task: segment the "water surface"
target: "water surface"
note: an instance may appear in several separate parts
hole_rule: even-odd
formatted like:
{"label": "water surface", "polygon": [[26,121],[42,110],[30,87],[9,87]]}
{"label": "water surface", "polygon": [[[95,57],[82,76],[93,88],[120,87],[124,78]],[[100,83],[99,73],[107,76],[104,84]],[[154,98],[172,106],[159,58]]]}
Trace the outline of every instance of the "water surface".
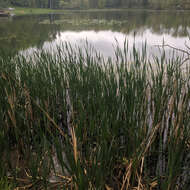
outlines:
{"label": "water surface", "polygon": [[[24,16],[14,17],[7,19],[0,19],[0,49],[6,53],[13,54],[20,51],[30,53],[41,48],[48,49],[66,42],[82,47],[84,47],[87,42],[106,57],[113,56],[116,44],[123,50],[124,41],[127,41],[128,49],[131,50],[135,44],[136,49],[142,49],[143,44],[146,44],[147,49],[149,56],[154,55],[160,55],[158,45],[167,44],[182,49],[186,49],[185,44],[190,44],[189,35],[190,37],[190,13],[182,11],[127,11],[121,11],[111,11],[71,12],[67,12],[63,14],[51,15]],[[165,48],[167,55],[169,54],[170,48]]]}

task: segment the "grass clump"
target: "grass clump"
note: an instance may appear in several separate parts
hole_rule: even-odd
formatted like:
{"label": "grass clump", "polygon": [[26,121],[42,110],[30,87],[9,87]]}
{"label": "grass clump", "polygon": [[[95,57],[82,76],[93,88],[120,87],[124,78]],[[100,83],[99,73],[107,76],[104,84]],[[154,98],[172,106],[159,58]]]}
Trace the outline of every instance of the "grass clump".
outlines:
{"label": "grass clump", "polygon": [[146,58],[146,51],[140,56],[134,48],[133,53],[133,61],[128,61],[128,53],[126,47],[124,52],[116,48],[115,59],[106,59],[97,53],[87,48],[84,52],[79,48],[72,48],[69,44],[65,44],[53,54],[41,50],[28,58],[18,55],[16,57],[0,56],[0,89],[1,93],[0,100],[0,123],[1,127],[0,138],[1,145],[0,152],[0,166],[1,176],[7,176],[8,180],[15,183],[17,187],[39,189],[139,189],[143,190],[154,189],[172,190],[188,189],[189,185],[190,152],[189,107],[190,95],[189,91],[190,73],[189,65],[184,68],[180,63],[184,61],[178,57],[172,57],[167,61],[163,53],[161,59],[156,58],[150,62]]}

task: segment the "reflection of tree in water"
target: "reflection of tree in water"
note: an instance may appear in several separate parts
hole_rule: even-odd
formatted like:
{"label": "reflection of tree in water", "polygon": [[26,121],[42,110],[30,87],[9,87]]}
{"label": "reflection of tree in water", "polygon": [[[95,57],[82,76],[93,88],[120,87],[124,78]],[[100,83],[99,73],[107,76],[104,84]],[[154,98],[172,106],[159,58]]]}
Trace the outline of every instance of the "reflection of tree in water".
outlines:
{"label": "reflection of tree in water", "polygon": [[3,50],[7,53],[15,53],[22,49],[26,49],[30,47],[42,47],[45,41],[51,41],[55,39],[57,34],[60,30],[64,31],[65,30],[93,30],[98,31],[105,30],[120,31],[127,34],[135,32],[141,36],[146,29],[151,29],[152,32],[158,34],[169,34],[175,37],[183,37],[190,36],[190,15],[188,12],[184,12],[144,11],[95,11],[93,12],[76,12],[66,13],[61,15],[57,15],[31,16],[15,17],[11,20],[5,19],[0,21],[0,50]]}
{"label": "reflection of tree in water", "polygon": [[188,13],[177,12],[165,13],[164,12],[156,16],[157,15],[153,15],[153,17],[149,17],[149,19],[148,23],[151,23],[152,25],[152,31],[156,33],[161,34],[166,33],[171,35],[175,37],[182,37],[189,36],[190,32],[189,30],[190,28],[190,14]]}
{"label": "reflection of tree in water", "polygon": [[[24,17],[15,17],[14,19],[10,20],[0,20],[0,50],[1,50],[9,54],[13,54],[23,49],[27,49],[27,48],[36,46],[37,47],[41,47],[45,41],[52,41],[56,36],[57,30],[60,30],[59,29],[58,25],[50,24],[45,25],[43,24],[39,24],[39,22],[45,18],[42,17],[26,16]],[[47,15],[46,18],[48,18]]]}
{"label": "reflection of tree in water", "polygon": [[175,12],[153,11],[108,11],[104,12],[103,10],[99,12],[85,12],[75,13],[67,15],[60,15],[57,19],[58,23],[63,26],[62,30],[68,29],[73,30],[83,30],[85,26],[85,30],[93,30],[97,31],[107,29],[115,31],[121,31],[128,34],[134,31],[141,33],[147,29],[151,29],[152,32],[158,34],[165,34],[163,33],[169,34],[175,37],[179,36],[184,37],[190,35],[190,14],[187,12]]}

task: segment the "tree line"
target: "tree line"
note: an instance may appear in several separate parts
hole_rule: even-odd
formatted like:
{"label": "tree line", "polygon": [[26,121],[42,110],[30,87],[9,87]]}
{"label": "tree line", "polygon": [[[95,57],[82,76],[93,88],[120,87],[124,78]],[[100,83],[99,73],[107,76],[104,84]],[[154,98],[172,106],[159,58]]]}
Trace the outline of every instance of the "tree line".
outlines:
{"label": "tree line", "polygon": [[0,0],[0,7],[14,6],[23,7],[40,8],[49,8],[53,9],[57,8],[61,8],[60,4],[61,0]]}
{"label": "tree line", "polygon": [[71,7],[84,8],[149,8],[160,9],[173,8],[171,7],[178,9],[190,9],[190,1],[188,0],[65,0],[64,3]]}
{"label": "tree line", "polygon": [[171,7],[179,9],[190,9],[190,1],[188,0],[0,0],[0,7],[4,7],[9,5],[16,6],[26,7],[41,8],[50,8],[54,9],[59,8],[82,9],[93,8],[121,8],[151,8],[160,9],[171,8]]}

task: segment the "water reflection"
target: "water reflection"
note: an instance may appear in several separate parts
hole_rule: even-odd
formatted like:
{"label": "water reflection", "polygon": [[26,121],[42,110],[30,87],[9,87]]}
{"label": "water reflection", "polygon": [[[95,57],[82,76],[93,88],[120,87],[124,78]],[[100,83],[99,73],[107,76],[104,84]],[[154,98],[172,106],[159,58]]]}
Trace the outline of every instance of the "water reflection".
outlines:
{"label": "water reflection", "polygon": [[[7,52],[13,52],[15,53],[19,51],[31,53],[39,48],[50,49],[67,41],[73,45],[76,45],[83,48],[86,44],[86,41],[106,57],[113,56],[114,52],[114,46],[118,45],[123,50],[124,41],[127,40],[129,49],[130,51],[134,44],[137,49],[141,50],[144,43],[146,43],[149,56],[153,55],[159,55],[158,47],[155,45],[160,45],[164,43],[179,48],[185,49],[185,42],[189,45],[190,27],[190,13],[186,12],[172,11],[174,12],[160,11],[97,11],[91,12],[65,12],[64,14],[27,16],[19,17],[15,17],[11,20],[0,20],[0,50],[3,50]],[[165,48],[167,54],[169,54],[169,48]]]}
{"label": "water reflection", "polygon": [[[23,17],[12,17],[12,19],[6,19],[0,20],[0,50],[7,54],[12,54],[12,55],[16,54],[19,50],[21,50],[33,47],[42,47],[45,41],[51,41],[55,39],[56,35],[59,30],[58,25],[52,24],[44,25],[39,22],[43,19],[45,19],[39,15],[39,19],[38,17],[29,16],[25,16]],[[47,15],[45,18],[48,18]]]}
{"label": "water reflection", "polygon": [[[151,29],[147,29],[142,32],[126,34],[121,32],[114,32],[110,30],[104,31],[92,31],[94,30],[88,31],[69,31],[59,32],[56,36],[55,40],[51,42],[45,42],[42,48],[48,50],[56,49],[56,47],[61,45],[65,43],[65,42],[70,43],[73,47],[77,46],[83,49],[87,46],[87,43],[97,51],[101,53],[105,57],[114,57],[114,50],[116,46],[123,50],[124,50],[124,42],[126,41],[128,45],[129,52],[131,52],[134,46],[141,53],[146,42],[146,48],[150,59],[153,56],[158,56],[161,54],[159,46],[168,44],[174,47],[181,49],[185,49],[185,43],[190,45],[188,37],[174,37],[168,34],[156,34],[151,31]],[[166,54],[169,57],[170,54],[172,54],[172,49],[168,47],[164,47]],[[37,50],[37,47],[32,50]],[[30,49],[30,53],[33,51]]]}

